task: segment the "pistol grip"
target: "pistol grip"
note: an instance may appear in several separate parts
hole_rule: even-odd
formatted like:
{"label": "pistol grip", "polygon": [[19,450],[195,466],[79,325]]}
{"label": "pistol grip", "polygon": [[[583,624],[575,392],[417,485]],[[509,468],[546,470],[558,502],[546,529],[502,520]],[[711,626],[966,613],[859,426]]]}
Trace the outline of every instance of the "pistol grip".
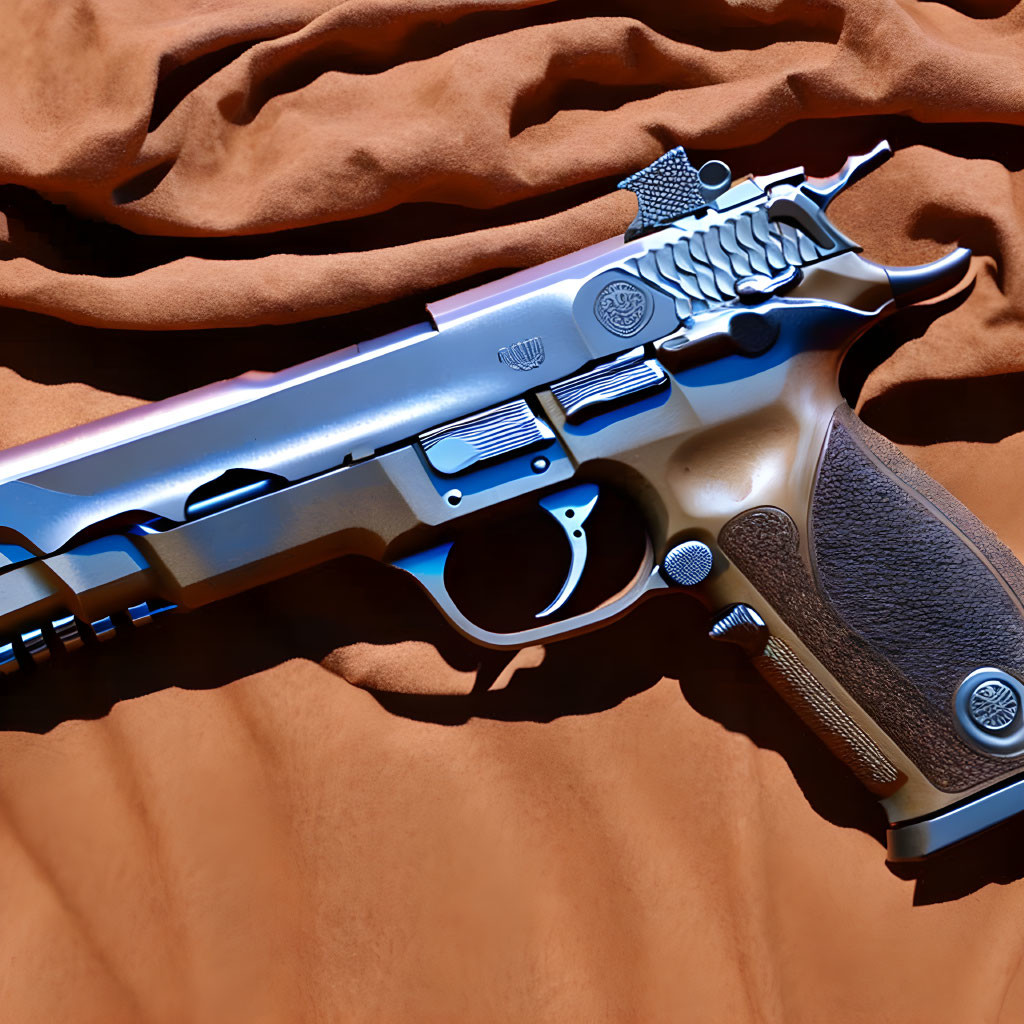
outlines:
{"label": "pistol grip", "polygon": [[[967,509],[842,404],[834,416],[820,460],[804,537],[791,517],[777,508],[754,508],[732,519],[720,532],[721,547],[778,619],[769,625],[776,647],[755,652],[759,669],[865,781],[885,793],[891,822],[890,857],[914,859],[1024,809],[1024,799],[1011,784],[1024,769],[1024,684],[1024,565]],[[862,737],[891,765],[871,768]],[[977,808],[986,791],[998,786],[1006,792],[1000,801],[985,800],[985,815]],[[816,708],[808,675],[825,695]],[[927,822],[941,816],[947,826],[940,832]]]}

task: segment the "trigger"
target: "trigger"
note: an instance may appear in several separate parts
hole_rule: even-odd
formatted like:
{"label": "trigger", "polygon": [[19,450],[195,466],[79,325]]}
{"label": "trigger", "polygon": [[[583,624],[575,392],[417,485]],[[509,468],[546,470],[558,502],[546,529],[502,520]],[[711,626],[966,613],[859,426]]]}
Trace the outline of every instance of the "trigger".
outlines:
{"label": "trigger", "polygon": [[567,576],[558,594],[549,606],[535,615],[536,619],[549,616],[563,606],[573,594],[583,573],[587,556],[587,539],[583,524],[596,504],[599,494],[598,486],[591,484],[585,484],[557,492],[540,499],[539,503],[562,527],[570,544],[571,560]]}

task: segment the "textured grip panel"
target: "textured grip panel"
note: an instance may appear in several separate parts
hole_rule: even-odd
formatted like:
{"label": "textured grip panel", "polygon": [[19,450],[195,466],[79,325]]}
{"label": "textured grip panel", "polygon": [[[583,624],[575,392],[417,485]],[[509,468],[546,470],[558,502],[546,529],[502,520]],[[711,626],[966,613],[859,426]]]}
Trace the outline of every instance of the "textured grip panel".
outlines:
{"label": "textured grip panel", "polygon": [[830,693],[825,689],[783,641],[776,637],[770,637],[763,653],[752,659],[759,672],[790,705],[804,722],[818,734],[837,757],[845,763],[868,789],[880,794],[889,793],[903,781],[904,777],[877,746],[849,716]]}
{"label": "textured grip panel", "polygon": [[1004,545],[970,512],[843,406],[836,412],[821,461],[811,509],[812,553],[818,580],[813,580],[799,551],[799,534],[791,518],[777,509],[755,509],[727,523],[719,539],[724,550],[828,670],[938,789],[954,793],[992,780],[1022,765],[1024,758],[990,758],[966,746],[953,728],[952,698],[957,685],[973,669],[991,664],[1020,677],[1024,672],[1024,617],[1013,591],[1024,592],[1024,570]]}

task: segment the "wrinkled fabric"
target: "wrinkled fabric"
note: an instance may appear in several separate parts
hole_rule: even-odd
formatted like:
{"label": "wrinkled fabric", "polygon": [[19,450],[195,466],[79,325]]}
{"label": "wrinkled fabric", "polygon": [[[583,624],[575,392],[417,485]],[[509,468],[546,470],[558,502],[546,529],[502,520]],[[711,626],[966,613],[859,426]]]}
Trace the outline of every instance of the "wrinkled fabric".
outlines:
{"label": "wrinkled fabric", "polygon": [[[886,867],[882,810],[736,654],[706,641],[707,611],[684,594],[652,602],[600,633],[510,657],[458,639],[410,582],[379,565],[354,558],[331,563],[4,684],[0,703],[0,949],[6,958],[1,1017],[17,1022],[540,1021],[1018,1021],[1024,1013],[1022,823],[919,869]],[[841,385],[865,418],[966,503],[1024,558],[1024,176],[1024,13],[1003,0],[915,3],[892,0],[759,0],[694,4],[325,0],[8,0],[0,41],[0,441],[6,447],[251,368],[277,369],[421,318],[424,302],[623,232],[636,207],[614,184],[673,145],[729,162],[736,177],[799,165],[823,175],[887,137],[896,156],[836,201],[829,215],[878,263],[920,264],[960,244],[974,249],[974,288],[942,314],[905,314],[867,338],[845,367]]]}

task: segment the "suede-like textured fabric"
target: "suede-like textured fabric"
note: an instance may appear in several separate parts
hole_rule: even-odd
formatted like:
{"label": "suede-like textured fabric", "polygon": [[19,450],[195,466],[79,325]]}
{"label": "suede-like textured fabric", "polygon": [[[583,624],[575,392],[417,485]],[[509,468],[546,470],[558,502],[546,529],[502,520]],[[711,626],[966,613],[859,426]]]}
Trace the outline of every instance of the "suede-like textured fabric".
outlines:
{"label": "suede-like textured fabric", "polygon": [[[458,639],[406,578],[357,558],[335,562],[3,685],[0,695],[0,1020],[16,1022],[412,1022],[416,1021],[1013,1022],[1024,1016],[1024,826],[1017,823],[919,869],[885,866],[882,811],[734,652],[706,641],[707,611],[684,594],[655,601],[603,632],[509,658]],[[7,0],[0,39],[0,437],[3,447],[249,369],[277,369],[421,318],[423,302],[623,232],[635,206],[613,183],[674,145],[729,161],[736,176],[802,165],[821,175],[887,136],[897,155],[833,205],[832,218],[879,263],[919,264],[961,243],[975,249],[976,285],[959,303],[897,317],[851,358],[842,383],[865,417],[1024,554],[1024,76],[1024,14],[1005,0],[709,0],[699,3],[428,0]]]}

